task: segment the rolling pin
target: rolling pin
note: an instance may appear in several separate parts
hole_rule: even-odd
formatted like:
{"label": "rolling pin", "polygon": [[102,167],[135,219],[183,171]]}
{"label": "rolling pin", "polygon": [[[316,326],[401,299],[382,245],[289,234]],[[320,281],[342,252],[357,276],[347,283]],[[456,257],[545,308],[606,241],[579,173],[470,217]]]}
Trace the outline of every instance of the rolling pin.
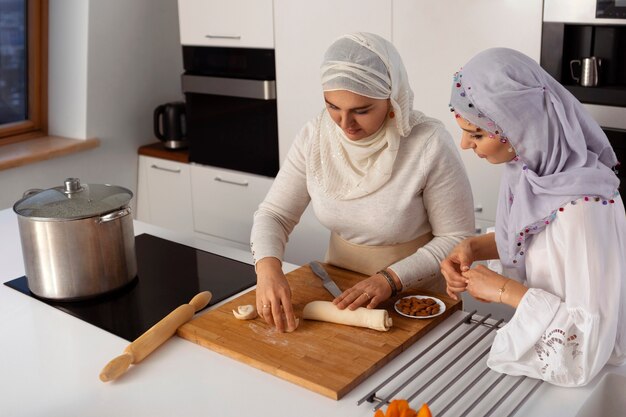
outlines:
{"label": "rolling pin", "polygon": [[131,364],[137,364],[172,336],[173,336],[179,326],[184,324],[191,319],[196,312],[207,306],[212,297],[212,293],[207,290],[198,294],[187,304],[183,304],[170,313],[140,336],[125,348],[123,353],[109,362],[102,370],[99,376],[101,381],[106,382],[116,379],[127,371]]}

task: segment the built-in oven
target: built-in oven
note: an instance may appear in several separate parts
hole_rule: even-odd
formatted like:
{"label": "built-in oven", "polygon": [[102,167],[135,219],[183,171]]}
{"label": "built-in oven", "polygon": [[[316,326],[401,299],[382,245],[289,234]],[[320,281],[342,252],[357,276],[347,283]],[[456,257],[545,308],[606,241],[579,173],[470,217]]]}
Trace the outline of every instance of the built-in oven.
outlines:
{"label": "built-in oven", "polygon": [[609,18],[626,19],[626,0],[596,0],[596,18]]}
{"label": "built-in oven", "polygon": [[279,167],[278,132],[275,78],[275,62],[274,49],[260,49],[183,46],[183,60],[185,72],[182,76],[182,89],[186,99],[187,132],[190,162],[273,177],[277,174]]}
{"label": "built-in oven", "polygon": [[[605,132],[621,164],[617,169],[621,182],[620,193],[624,196],[626,192],[626,0],[544,0],[544,7],[540,63],[542,67],[570,91],[577,99],[581,101]],[[587,82],[589,75],[595,75],[593,82]]]}

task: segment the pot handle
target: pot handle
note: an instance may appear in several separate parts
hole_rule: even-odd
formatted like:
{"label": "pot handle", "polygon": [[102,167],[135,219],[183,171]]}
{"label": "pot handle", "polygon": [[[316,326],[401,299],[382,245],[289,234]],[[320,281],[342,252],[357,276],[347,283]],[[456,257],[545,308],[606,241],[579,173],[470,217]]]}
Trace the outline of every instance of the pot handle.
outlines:
{"label": "pot handle", "polygon": [[99,225],[100,224],[112,221],[120,218],[130,214],[131,212],[130,208],[126,206],[126,208],[121,209],[107,214],[100,217],[98,221]]}
{"label": "pot handle", "polygon": [[33,188],[35,189],[29,189],[24,192],[22,196],[22,198],[28,197],[32,195],[36,194],[42,191],[43,191],[43,189],[39,189]]}

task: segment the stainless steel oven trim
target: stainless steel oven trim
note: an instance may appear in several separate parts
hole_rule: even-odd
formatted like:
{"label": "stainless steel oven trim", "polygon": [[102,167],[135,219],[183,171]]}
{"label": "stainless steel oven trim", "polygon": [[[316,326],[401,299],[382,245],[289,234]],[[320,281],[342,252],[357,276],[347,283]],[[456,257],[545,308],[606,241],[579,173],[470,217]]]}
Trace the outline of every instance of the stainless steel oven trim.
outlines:
{"label": "stainless steel oven trim", "polygon": [[595,24],[598,25],[626,25],[626,19],[620,18],[596,18],[596,12],[597,0],[544,0],[543,19],[544,22]]}
{"label": "stainless steel oven trim", "polygon": [[276,85],[275,80],[257,80],[217,77],[183,74],[181,78],[183,93],[196,93],[248,98],[267,100],[272,100],[276,99]]}

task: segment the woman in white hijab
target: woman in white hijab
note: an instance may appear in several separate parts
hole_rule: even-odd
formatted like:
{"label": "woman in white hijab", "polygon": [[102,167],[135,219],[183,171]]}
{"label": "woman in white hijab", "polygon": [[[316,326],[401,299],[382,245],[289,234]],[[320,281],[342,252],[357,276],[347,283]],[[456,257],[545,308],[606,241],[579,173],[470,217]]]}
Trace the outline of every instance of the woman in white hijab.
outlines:
{"label": "woman in white hijab", "polygon": [[[471,238],[458,245],[441,264],[450,296],[465,290],[482,301],[503,303],[517,309],[512,319],[498,331],[489,355],[488,365],[496,371],[514,375],[526,375],[564,386],[584,386],[607,364],[626,364],[626,219],[623,202],[617,191],[620,181],[613,171],[618,162],[606,135],[578,100],[530,58],[515,50],[504,48],[493,48],[477,54],[454,77],[450,105],[463,132],[461,147],[470,150],[491,163],[504,165],[497,212],[495,233]],[[499,274],[473,262],[498,258],[505,268],[504,274]]]}
{"label": "woman in white hijab", "polygon": [[440,122],[412,109],[413,97],[404,66],[397,51],[391,43],[373,33],[355,33],[338,38],[326,52],[320,71],[326,108],[300,131],[269,192],[255,214],[251,237],[251,246],[257,273],[256,305],[261,316],[280,331],[295,329],[290,287],[281,269],[281,263],[288,237],[308,205],[312,203],[317,219],[332,232],[326,262],[370,276],[344,292],[333,301],[340,308],[374,307],[406,288],[421,288],[444,292],[445,284],[439,269],[439,263],[452,247],[474,231],[473,201],[469,182],[451,137]]}

